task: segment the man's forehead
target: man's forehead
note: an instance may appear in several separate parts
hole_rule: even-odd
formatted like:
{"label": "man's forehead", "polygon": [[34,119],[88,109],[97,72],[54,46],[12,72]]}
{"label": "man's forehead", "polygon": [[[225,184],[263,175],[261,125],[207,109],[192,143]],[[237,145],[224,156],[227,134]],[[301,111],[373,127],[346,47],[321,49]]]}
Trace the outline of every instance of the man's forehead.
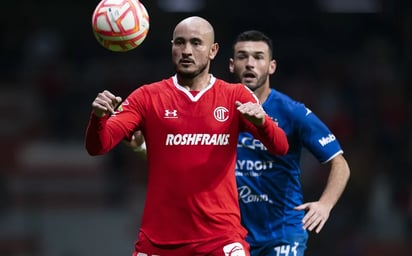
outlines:
{"label": "man's forehead", "polygon": [[174,38],[182,38],[187,40],[196,39],[204,39],[210,36],[207,32],[203,32],[203,33],[198,30],[191,28],[184,28],[180,29],[177,29],[173,35]]}
{"label": "man's forehead", "polygon": [[202,40],[206,37],[198,33],[175,33],[174,35],[174,39],[178,39],[191,40],[197,39],[198,40]]}
{"label": "man's forehead", "polygon": [[238,51],[257,52],[268,52],[269,48],[267,44],[265,42],[261,41],[240,41],[235,44],[235,50]]}
{"label": "man's forehead", "polygon": [[214,34],[213,30],[211,27],[204,23],[200,22],[197,22],[201,24],[194,24],[196,25],[189,23],[184,23],[180,24],[176,27],[174,31],[173,36],[174,39],[178,38],[182,38],[186,40],[200,39],[201,40],[209,40],[209,39],[213,40]]}

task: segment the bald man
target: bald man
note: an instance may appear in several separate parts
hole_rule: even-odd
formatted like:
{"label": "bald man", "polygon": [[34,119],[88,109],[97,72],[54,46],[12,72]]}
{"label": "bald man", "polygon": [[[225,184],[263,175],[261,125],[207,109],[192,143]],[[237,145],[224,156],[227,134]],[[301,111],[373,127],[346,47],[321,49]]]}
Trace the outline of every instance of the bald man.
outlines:
{"label": "bald man", "polygon": [[248,131],[261,140],[271,153],[284,156],[288,149],[288,143],[284,132],[267,115],[252,92],[241,84],[230,84],[213,76],[209,71],[211,62],[217,54],[219,47],[215,41],[213,26],[206,20],[197,16],[184,19],[174,29],[172,40],[172,59],[176,74],[166,79],[138,87],[116,108],[121,101],[120,97],[106,90],[99,93],[92,103],[92,110],[86,132],[85,145],[90,155],[100,155],[108,152],[123,140],[130,140],[136,130],[141,130],[146,140],[148,169],[147,191],[143,214],[133,256],[186,256],[199,255],[222,256],[249,256],[249,246],[245,240],[246,231],[241,224],[236,181],[233,172],[235,168],[237,140],[240,131]]}

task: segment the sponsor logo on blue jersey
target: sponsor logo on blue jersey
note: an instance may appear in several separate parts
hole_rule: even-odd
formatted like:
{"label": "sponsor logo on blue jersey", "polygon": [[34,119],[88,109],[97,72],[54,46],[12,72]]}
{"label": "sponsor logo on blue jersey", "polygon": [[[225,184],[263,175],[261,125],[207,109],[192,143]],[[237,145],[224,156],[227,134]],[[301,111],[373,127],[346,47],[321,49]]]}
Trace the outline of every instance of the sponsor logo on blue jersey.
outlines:
{"label": "sponsor logo on blue jersey", "polygon": [[267,194],[253,194],[251,188],[245,185],[238,187],[239,198],[243,201],[242,202],[246,204],[248,203],[263,202],[267,202],[272,203],[272,201]]}
{"label": "sponsor logo on blue jersey", "polygon": [[323,137],[317,141],[323,146],[325,146],[330,143],[336,140],[336,138],[333,134],[329,134],[327,137]]}
{"label": "sponsor logo on blue jersey", "polygon": [[263,150],[267,150],[267,149],[263,144],[263,143],[258,140],[253,138],[254,137],[242,137],[240,141],[238,141],[238,147],[243,147],[255,150],[258,149]]}
{"label": "sponsor logo on blue jersey", "polygon": [[250,160],[242,160],[238,159],[236,162],[236,169],[242,170],[253,171],[253,170],[258,171],[266,170],[275,168],[274,167],[274,162],[276,161],[270,160],[265,161],[257,160],[256,161]]}

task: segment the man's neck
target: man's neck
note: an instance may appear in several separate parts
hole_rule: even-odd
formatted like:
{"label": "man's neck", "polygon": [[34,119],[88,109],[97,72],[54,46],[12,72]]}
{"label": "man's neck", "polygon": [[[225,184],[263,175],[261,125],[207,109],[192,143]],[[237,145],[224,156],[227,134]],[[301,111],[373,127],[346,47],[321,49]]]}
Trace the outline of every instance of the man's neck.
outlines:
{"label": "man's neck", "polygon": [[269,86],[263,86],[254,91],[255,94],[259,100],[260,103],[263,104],[265,102],[269,95],[271,90]]}
{"label": "man's neck", "polygon": [[180,85],[190,91],[200,91],[209,86],[211,81],[211,76],[210,74],[206,74],[206,75],[199,76],[193,79],[187,79],[177,76],[177,80]]}

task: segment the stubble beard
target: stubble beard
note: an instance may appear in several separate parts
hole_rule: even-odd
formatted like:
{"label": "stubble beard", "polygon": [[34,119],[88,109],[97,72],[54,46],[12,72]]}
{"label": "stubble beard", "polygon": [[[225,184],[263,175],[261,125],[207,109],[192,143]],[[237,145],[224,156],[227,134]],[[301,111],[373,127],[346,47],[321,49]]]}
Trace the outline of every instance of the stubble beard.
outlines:
{"label": "stubble beard", "polygon": [[252,85],[254,84],[242,83],[247,86],[250,90],[255,91],[263,86],[264,86],[264,85],[268,78],[268,76],[266,73],[265,75],[261,75],[263,76],[258,77],[256,84]]}
{"label": "stubble beard", "polygon": [[197,70],[190,72],[189,71],[187,72],[182,71],[177,68],[177,65],[175,65],[175,68],[177,75],[185,79],[192,79],[196,77],[200,74],[204,72],[207,69],[208,65],[209,64],[204,64],[197,69]]}

